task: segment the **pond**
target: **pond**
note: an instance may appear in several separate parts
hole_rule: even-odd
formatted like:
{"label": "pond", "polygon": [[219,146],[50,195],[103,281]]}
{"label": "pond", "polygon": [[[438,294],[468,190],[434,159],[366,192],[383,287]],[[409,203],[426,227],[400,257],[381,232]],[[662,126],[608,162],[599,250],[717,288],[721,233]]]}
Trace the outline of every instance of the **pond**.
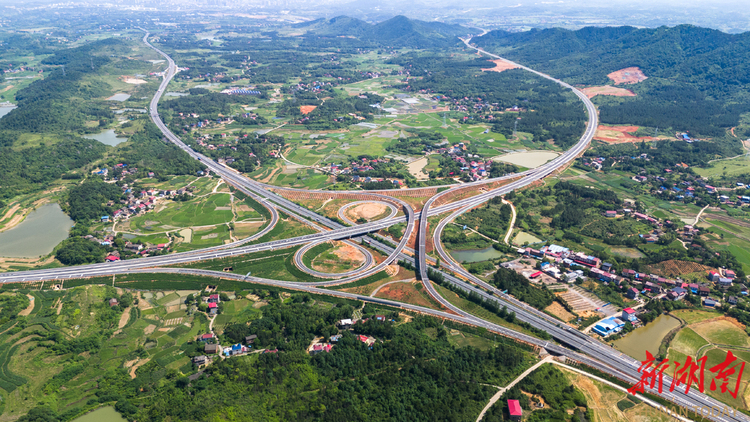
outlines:
{"label": "pond", "polygon": [[641,361],[646,359],[645,351],[647,350],[653,355],[657,355],[662,339],[673,329],[680,325],[679,320],[667,315],[661,315],[650,323],[633,331],[622,338],[615,341],[614,344],[617,349],[632,357]]}
{"label": "pond", "polygon": [[132,112],[143,113],[147,113],[147,111],[148,110],[144,109],[125,108],[118,110],[116,110],[113,112],[116,114],[123,114],[126,112]]}
{"label": "pond", "polygon": [[130,98],[131,94],[122,93],[118,93],[108,98],[107,99],[107,100],[112,101],[118,101],[122,102],[125,101]]}
{"label": "pond", "polygon": [[50,253],[58,243],[66,239],[73,222],[68,215],[63,212],[58,203],[44,205],[31,212],[21,224],[11,229],[0,233],[0,256],[7,257],[36,257]]}
{"label": "pond", "polygon": [[111,146],[115,146],[129,139],[122,137],[118,137],[113,129],[102,132],[98,133],[99,134],[84,135],[83,138],[95,140],[107,145]]}
{"label": "pond", "polygon": [[528,168],[536,168],[556,158],[560,153],[549,151],[526,151],[524,152],[515,152],[495,157],[491,160],[496,161],[504,162],[521,166]]}
{"label": "pond", "polygon": [[0,118],[1,118],[9,113],[13,110],[17,108],[16,106],[4,106],[0,107]]}
{"label": "pond", "polygon": [[115,410],[112,406],[107,406],[88,413],[74,420],[73,422],[126,422],[126,419],[124,418],[118,413]]}
{"label": "pond", "polygon": [[467,263],[484,261],[498,258],[504,256],[503,253],[491,247],[483,249],[460,250],[450,251],[451,256],[458,261],[462,263],[466,262]]}

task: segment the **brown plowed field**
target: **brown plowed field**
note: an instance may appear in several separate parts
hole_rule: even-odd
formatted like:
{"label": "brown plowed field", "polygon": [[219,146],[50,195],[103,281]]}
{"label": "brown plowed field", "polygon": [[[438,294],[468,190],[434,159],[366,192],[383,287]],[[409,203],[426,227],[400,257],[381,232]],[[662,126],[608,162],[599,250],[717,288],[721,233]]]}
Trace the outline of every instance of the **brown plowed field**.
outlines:
{"label": "brown plowed field", "polygon": [[594,87],[588,87],[581,90],[588,98],[592,98],[598,95],[605,95],[627,97],[632,97],[637,95],[631,91],[627,89],[610,86],[596,86]]}
{"label": "brown plowed field", "polygon": [[611,73],[607,75],[610,79],[614,81],[616,85],[623,84],[631,84],[640,82],[648,79],[638,67],[629,67]]}
{"label": "brown plowed field", "polygon": [[300,106],[300,112],[305,115],[308,114],[313,111],[318,107],[316,106],[306,105],[308,106]]}
{"label": "brown plowed field", "polygon": [[492,68],[484,68],[480,70],[487,71],[500,72],[511,69],[518,68],[518,66],[501,59],[495,60],[488,60],[496,65]]}

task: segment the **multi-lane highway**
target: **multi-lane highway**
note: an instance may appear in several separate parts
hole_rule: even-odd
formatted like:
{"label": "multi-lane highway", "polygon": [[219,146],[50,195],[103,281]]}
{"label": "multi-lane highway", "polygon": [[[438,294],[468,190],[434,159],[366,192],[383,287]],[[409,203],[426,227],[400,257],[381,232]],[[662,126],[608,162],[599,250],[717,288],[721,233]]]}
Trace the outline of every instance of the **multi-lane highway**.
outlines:
{"label": "multi-lane highway", "polygon": [[[269,187],[251,180],[194,151],[167,128],[158,114],[158,102],[178,69],[171,57],[149,43],[147,32],[143,41],[164,57],[169,62],[163,80],[149,107],[150,116],[168,140],[205,165],[228,183],[260,202],[271,211],[272,219],[263,234],[267,233],[278,221],[277,208],[314,227],[319,233],[253,245],[242,245],[263,235],[261,234],[230,244],[204,250],[104,264],[0,274],[0,282],[9,282],[66,278],[76,278],[139,272],[165,272],[230,278],[355,299],[379,302],[478,326],[543,347],[553,353],[566,356],[632,383],[637,381],[639,363],[594,339],[564,325],[527,305],[499,292],[491,286],[467,272],[459,265],[453,263],[442,248],[439,238],[442,229],[452,218],[492,198],[526,186],[545,177],[573,160],[588,147],[597,125],[597,115],[594,106],[583,93],[565,83],[521,65],[520,67],[572,90],[584,102],[589,117],[586,131],[576,145],[554,160],[535,169],[497,179],[460,185],[460,188],[506,180],[508,184],[470,198],[432,207],[441,194],[431,198],[420,213],[416,213],[406,202],[388,196],[357,191],[358,195],[367,195],[375,201],[383,201],[404,211],[405,217],[392,216],[375,222],[347,227],[307,209],[271,191]],[[160,267],[214,258],[226,257],[299,245],[313,245],[321,242],[360,237],[389,256],[386,260],[372,267],[370,262],[351,274],[341,274],[338,279],[313,283],[296,283],[194,269]],[[449,218],[440,222],[434,236],[436,250],[443,259],[443,264],[462,279],[442,271],[445,280],[467,291],[475,291],[489,300],[498,300],[516,314],[518,319],[549,333],[557,340],[568,347],[534,338],[477,318],[455,307],[439,295],[426,276],[426,256],[424,252],[427,236],[427,217],[444,213],[454,211]],[[418,231],[417,258],[420,277],[436,300],[453,313],[439,311],[401,303],[369,298],[337,291],[321,290],[321,286],[344,283],[374,274],[396,259],[411,259],[403,252],[418,218],[420,222]],[[721,403],[691,389],[689,396],[677,391],[660,395],[680,405],[724,408]],[[404,236],[395,248],[364,235],[403,221],[407,222]],[[744,415],[720,415],[709,418],[718,421],[748,421]],[[298,253],[295,259],[300,266],[302,254]],[[476,49],[482,53],[497,58],[501,57]],[[466,45],[471,48],[470,40],[465,40]]]}

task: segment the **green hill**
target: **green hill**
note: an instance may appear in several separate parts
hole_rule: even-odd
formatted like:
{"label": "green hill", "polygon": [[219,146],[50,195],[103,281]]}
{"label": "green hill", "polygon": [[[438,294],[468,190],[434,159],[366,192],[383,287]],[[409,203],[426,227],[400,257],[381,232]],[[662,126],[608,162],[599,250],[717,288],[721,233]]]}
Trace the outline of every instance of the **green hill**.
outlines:
{"label": "green hill", "polygon": [[397,16],[385,21],[376,24],[372,24],[353,18],[345,16],[340,16],[328,20],[322,19],[296,25],[297,28],[307,29],[307,36],[328,36],[337,37],[344,36],[353,37],[363,42],[379,45],[420,48],[431,48],[459,44],[458,36],[466,34],[470,30],[458,25],[453,25],[436,22],[426,22],[407,18],[403,16]]}
{"label": "green hill", "polygon": [[627,87],[636,93],[637,97],[621,98],[617,97],[595,98],[600,103],[602,122],[615,124],[630,123],[646,126],[688,130],[700,135],[721,136],[726,128],[736,125],[742,112],[750,111],[747,101],[750,97],[750,33],[732,35],[715,30],[686,25],[666,27],[643,29],[630,27],[586,28],[576,31],[557,29],[534,30],[520,33],[493,31],[474,40],[479,46],[572,83],[590,85],[612,84],[606,74],[628,67],[639,67],[649,79]]}

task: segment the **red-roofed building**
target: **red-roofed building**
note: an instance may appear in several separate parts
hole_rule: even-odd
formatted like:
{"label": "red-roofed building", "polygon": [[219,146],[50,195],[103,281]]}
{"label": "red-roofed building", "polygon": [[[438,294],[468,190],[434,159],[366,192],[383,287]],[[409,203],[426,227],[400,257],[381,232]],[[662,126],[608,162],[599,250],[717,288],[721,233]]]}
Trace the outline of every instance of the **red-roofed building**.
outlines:
{"label": "red-roofed building", "polygon": [[630,308],[624,308],[622,312],[621,319],[625,321],[630,321],[632,322],[636,320],[636,312],[634,309]]}
{"label": "red-roofed building", "polygon": [[107,262],[111,262],[118,261],[121,259],[119,257],[112,255],[110,255],[105,258]]}
{"label": "red-roofed building", "polygon": [[522,409],[518,400],[508,400],[508,408],[511,421],[520,421],[522,418]]}
{"label": "red-roofed building", "polygon": [[213,333],[208,333],[200,336],[198,340],[204,342],[212,340],[216,337],[215,336]]}
{"label": "red-roofed building", "polygon": [[220,298],[219,294],[213,294],[209,296],[208,302],[211,303],[218,303],[220,302]]}

